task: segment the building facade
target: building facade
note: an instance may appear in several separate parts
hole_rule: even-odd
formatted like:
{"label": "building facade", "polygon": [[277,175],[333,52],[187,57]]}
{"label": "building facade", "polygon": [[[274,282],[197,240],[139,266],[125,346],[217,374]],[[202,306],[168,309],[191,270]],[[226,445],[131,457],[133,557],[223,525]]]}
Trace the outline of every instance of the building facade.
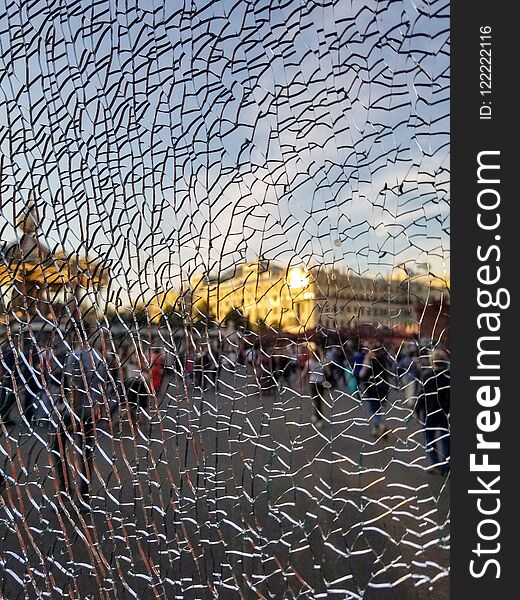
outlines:
{"label": "building facade", "polygon": [[19,236],[16,242],[0,241],[0,320],[6,324],[13,320],[27,323],[40,319],[57,323],[61,318],[68,320],[71,315],[79,314],[81,308],[97,306],[97,294],[108,285],[108,262],[86,256],[81,257],[56,248],[52,249],[45,243],[44,236],[39,230],[39,219],[36,204],[31,204],[23,212],[18,222]]}
{"label": "building facade", "polygon": [[448,290],[424,282],[424,278],[408,278],[402,281],[390,278],[361,276],[351,271],[318,267],[307,269],[298,266],[286,267],[267,261],[260,260],[253,263],[244,263],[224,272],[218,277],[199,277],[193,280],[189,295],[170,292],[150,304],[150,315],[154,317],[182,304],[194,320],[207,315],[219,323],[240,317],[254,329],[282,331],[294,334],[302,334],[318,329],[335,331],[359,326],[364,324],[392,329],[408,334],[420,333],[421,307],[431,302],[448,302]]}

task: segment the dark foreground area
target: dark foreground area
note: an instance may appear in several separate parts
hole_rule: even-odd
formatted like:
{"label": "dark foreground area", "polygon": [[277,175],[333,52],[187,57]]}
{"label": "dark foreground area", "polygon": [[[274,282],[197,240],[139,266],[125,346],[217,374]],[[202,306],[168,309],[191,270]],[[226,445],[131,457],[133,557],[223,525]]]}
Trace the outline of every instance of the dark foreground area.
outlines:
{"label": "dark foreground area", "polygon": [[[59,494],[50,456],[52,432],[45,426],[31,430],[21,423],[3,432],[0,439],[2,465],[17,482],[7,481],[0,498],[0,544],[1,596],[6,599],[59,598],[95,599],[326,598],[377,600],[448,599],[449,569],[449,479],[428,472],[422,431],[395,391],[390,397],[385,418],[392,431],[376,440],[371,436],[365,408],[343,390],[328,395],[327,421],[320,429],[311,423],[312,407],[307,388],[296,381],[273,396],[260,396],[255,380],[243,367],[223,373],[218,392],[197,389],[171,376],[139,426],[130,423],[123,409],[113,421],[98,424],[91,487],[90,510]],[[69,465],[76,460],[69,451]]]}

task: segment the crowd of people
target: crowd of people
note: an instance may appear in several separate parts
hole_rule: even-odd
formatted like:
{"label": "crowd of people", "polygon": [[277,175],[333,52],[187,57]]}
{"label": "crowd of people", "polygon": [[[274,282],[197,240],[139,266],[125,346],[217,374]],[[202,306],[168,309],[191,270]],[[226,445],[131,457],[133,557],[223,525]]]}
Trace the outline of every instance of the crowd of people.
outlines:
{"label": "crowd of people", "polygon": [[218,389],[223,367],[243,365],[254,379],[262,396],[268,397],[280,392],[284,386],[306,385],[313,403],[312,422],[319,429],[326,423],[333,390],[341,390],[364,406],[371,435],[377,439],[391,433],[385,419],[386,405],[395,399],[415,417],[424,430],[424,445],[431,462],[430,472],[446,475],[449,471],[450,441],[449,424],[450,402],[450,370],[448,353],[442,346],[410,340],[387,346],[375,340],[363,340],[356,346],[351,342],[327,346],[314,343],[298,344],[292,343],[283,348],[262,344],[260,339],[255,344],[227,347],[216,340],[194,344],[192,350],[179,353],[168,368],[165,351],[158,349],[143,353],[134,345],[122,346],[120,353],[107,353],[100,343],[93,343],[87,331],[78,329],[69,345],[63,345],[61,352],[54,351],[51,344],[42,349],[32,340],[28,351],[22,351],[11,338],[0,347],[0,434],[11,425],[16,414],[31,427],[41,422],[53,427],[52,454],[55,458],[56,475],[61,491],[71,493],[71,479],[65,458],[67,445],[75,444],[80,451],[75,488],[82,506],[88,506],[88,484],[94,448],[94,428],[97,420],[110,418],[124,410],[133,426],[140,427],[149,417],[150,400],[160,390],[166,368],[183,377],[202,393]]}
{"label": "crowd of people", "polygon": [[[149,402],[160,388],[166,367],[165,354],[159,350],[144,352],[132,345],[122,346],[119,353],[104,352],[102,338],[83,326],[70,335],[70,342],[40,345],[34,337],[21,340],[19,336],[8,340],[0,347],[0,434],[20,421],[31,428],[46,426],[50,428],[51,438],[50,447],[54,462],[55,475],[61,492],[69,496],[75,493],[81,506],[88,510],[89,502],[88,485],[95,443],[95,425],[124,412],[133,427],[141,428],[148,417]],[[66,460],[68,446],[72,464]],[[6,480],[0,472],[0,486]]]}
{"label": "crowd of people", "polygon": [[350,342],[326,346],[315,343],[308,343],[303,346],[292,345],[283,349],[256,344],[244,353],[244,359],[254,374],[261,393],[267,396],[277,393],[283,385],[292,385],[296,379],[308,386],[313,403],[312,422],[319,428],[327,421],[325,405],[330,405],[331,393],[338,388],[364,405],[371,435],[377,439],[390,433],[391,429],[385,421],[385,409],[393,397],[420,423],[424,431],[424,443],[431,465],[429,472],[446,475],[449,471],[450,441],[449,425],[450,403],[450,366],[448,352],[444,347],[429,340],[411,339],[385,345],[377,340],[361,340],[357,346]]}

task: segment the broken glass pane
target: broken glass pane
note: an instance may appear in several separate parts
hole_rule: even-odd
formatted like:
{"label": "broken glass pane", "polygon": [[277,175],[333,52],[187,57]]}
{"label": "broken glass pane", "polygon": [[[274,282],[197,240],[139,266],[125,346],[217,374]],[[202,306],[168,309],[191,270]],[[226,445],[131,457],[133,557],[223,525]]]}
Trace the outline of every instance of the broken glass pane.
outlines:
{"label": "broken glass pane", "polygon": [[370,1],[122,2],[118,0],[43,2],[2,3],[0,26],[0,533],[1,596],[7,598],[304,598],[395,599],[448,598],[450,454],[449,225],[449,2]]}

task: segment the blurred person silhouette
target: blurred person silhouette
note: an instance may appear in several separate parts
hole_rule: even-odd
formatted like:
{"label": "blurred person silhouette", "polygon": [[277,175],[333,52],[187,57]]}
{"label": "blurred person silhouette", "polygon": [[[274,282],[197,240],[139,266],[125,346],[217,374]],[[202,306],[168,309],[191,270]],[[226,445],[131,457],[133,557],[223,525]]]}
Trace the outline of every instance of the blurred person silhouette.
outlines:
{"label": "blurred person silhouette", "polygon": [[[0,349],[0,422],[5,427],[15,425],[9,414],[12,407],[16,403],[15,389],[16,367],[16,359],[8,339]],[[0,491],[5,483],[5,476],[0,472]],[[4,428],[0,427],[0,436]]]}
{"label": "blurred person silhouette", "polygon": [[24,400],[24,415],[28,423],[32,421],[36,411],[41,393],[44,388],[45,364],[45,350],[41,348],[33,337],[29,337],[24,344],[25,348],[19,352],[20,370],[20,382],[19,389],[23,396]]}
{"label": "blurred person silhouette", "polygon": [[[357,381],[354,372],[354,363],[355,365],[354,356],[355,356],[354,345],[351,340],[346,340],[342,346],[342,356],[341,365],[345,389],[350,396],[355,397],[357,392]],[[364,358],[364,354],[361,359],[361,365]]]}
{"label": "blurred person silhouette", "polygon": [[142,366],[139,373],[126,382],[126,390],[131,416],[135,424],[144,425],[144,418],[148,418],[149,400],[150,396],[149,371],[146,367]]}
{"label": "blurred person silhouette", "polygon": [[255,371],[255,376],[261,395],[271,395],[277,390],[276,382],[274,377],[273,368],[272,351],[268,348],[259,346],[255,353],[254,365]]}
{"label": "blurred person silhouette", "polygon": [[205,344],[205,349],[202,355],[202,369],[203,373],[202,378],[202,386],[205,392],[208,388],[208,383],[217,392],[218,381],[221,365],[220,361],[221,357],[219,346],[217,341],[215,339],[213,342]]}
{"label": "blurred person silhouette", "polygon": [[407,408],[414,409],[416,404],[421,380],[420,366],[418,360],[418,354],[416,344],[412,342],[408,342],[403,347],[399,353],[397,364],[397,369],[399,388],[402,392],[403,396],[403,403]]}
{"label": "blurred person silhouette", "polygon": [[383,408],[386,401],[390,387],[388,380],[391,372],[388,356],[385,349],[377,344],[377,342],[373,342],[368,345],[368,348],[364,355],[363,361],[358,370],[358,388],[360,393],[360,397],[367,409],[371,435],[376,438],[381,436],[388,432],[389,430],[384,421],[384,415]]}
{"label": "blurred person silhouette", "polygon": [[[73,349],[69,352],[64,364],[62,381],[64,393],[59,408],[60,416],[52,448],[60,492],[72,497],[72,490],[68,467],[72,472],[72,479],[78,486],[76,493],[82,509],[89,509],[89,485],[91,481],[92,463],[95,441],[95,422],[102,414],[104,407],[107,414],[109,410],[107,401],[108,369],[106,362],[98,350],[93,347],[89,338],[86,323],[81,331],[81,324],[76,327],[73,335],[74,341]],[[69,444],[72,457],[67,458],[67,448]]]}
{"label": "blurred person silhouette", "polygon": [[3,424],[8,426],[14,424],[9,414],[16,401],[15,390],[16,368],[16,361],[14,352],[8,340],[0,348],[0,419]]}
{"label": "blurred person silhouette", "polygon": [[417,418],[424,428],[424,438],[426,453],[430,460],[432,466],[427,470],[431,473],[438,473],[446,476],[450,469],[449,463],[450,455],[450,427],[449,423],[450,407],[450,374],[448,353],[443,349],[439,347],[433,350],[426,348],[421,351],[421,380],[420,391],[415,410]]}
{"label": "blurred person silhouette", "polygon": [[161,387],[166,367],[166,357],[165,353],[158,350],[156,350],[151,353],[151,362],[150,366],[151,374],[151,387],[153,392],[158,392]]}
{"label": "blurred person silhouette", "polygon": [[324,420],[324,413],[323,406],[325,402],[325,389],[331,388],[331,384],[327,381],[324,365],[325,358],[322,351],[319,347],[315,346],[308,351],[308,360],[306,364],[305,371],[309,384],[309,388],[314,410],[310,421],[320,427]]}
{"label": "blurred person silhouette", "polygon": [[201,345],[198,341],[194,349],[193,358],[193,375],[194,385],[199,388],[202,388],[204,384],[204,353]]}

